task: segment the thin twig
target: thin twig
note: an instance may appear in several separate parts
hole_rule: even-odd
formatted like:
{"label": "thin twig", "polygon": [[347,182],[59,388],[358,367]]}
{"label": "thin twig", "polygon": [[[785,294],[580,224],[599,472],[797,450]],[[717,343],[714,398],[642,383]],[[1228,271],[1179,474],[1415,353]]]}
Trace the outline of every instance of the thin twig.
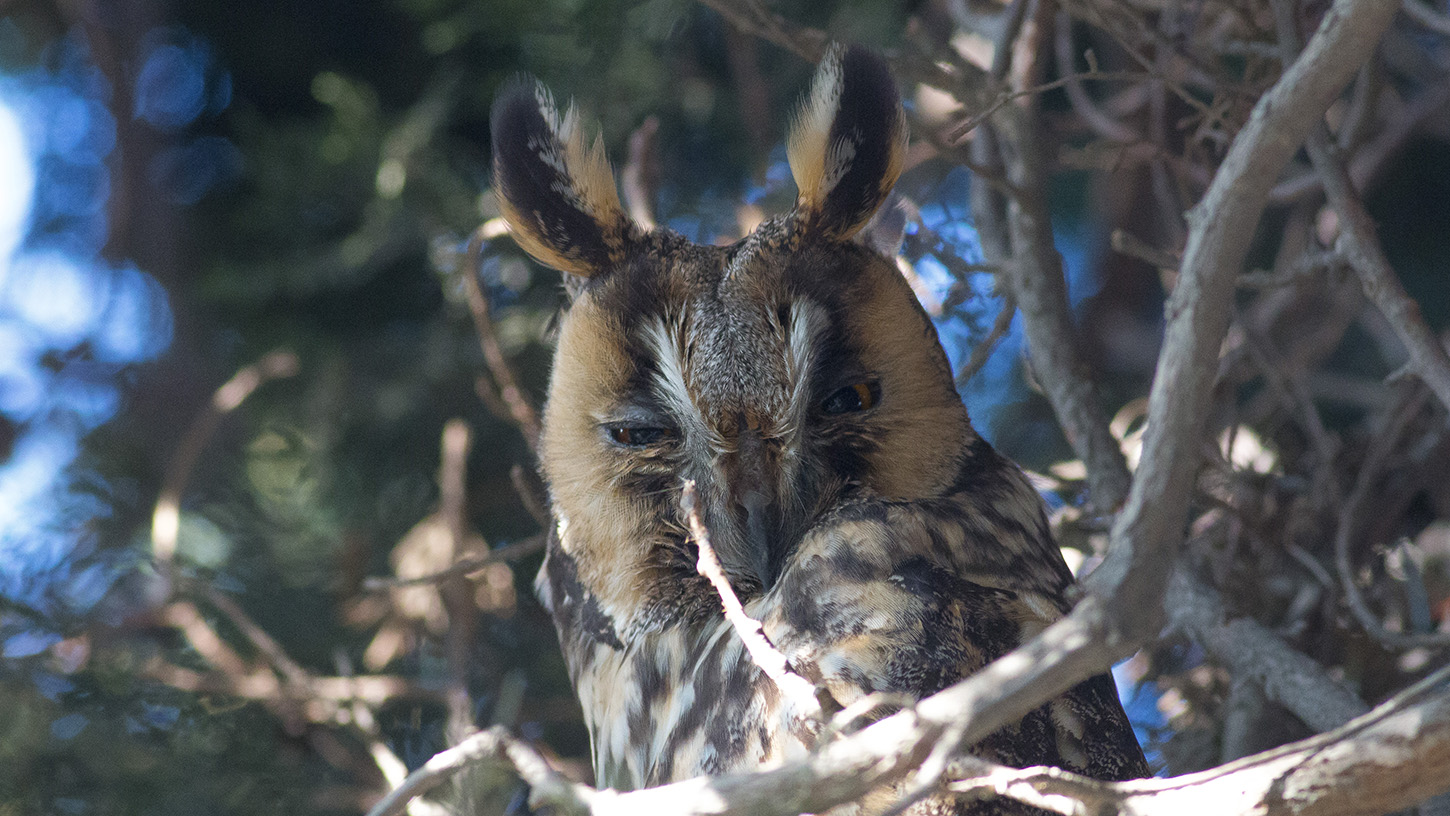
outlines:
{"label": "thin twig", "polygon": [[169,564],[176,552],[180,521],[180,502],[191,473],[203,450],[225,416],[235,409],[261,385],[272,379],[291,377],[298,372],[299,362],[296,354],[286,350],[275,350],[265,355],[256,362],[241,369],[214,393],[212,399],[191,423],[167,466],[152,518],[152,552],[158,562]]}
{"label": "thin twig", "polygon": [[[972,185],[973,213],[987,260],[1000,265],[1019,309],[1032,361],[1069,443],[1087,466],[1091,500],[1100,511],[1109,512],[1119,506],[1126,495],[1131,477],[1119,446],[1112,437],[1093,376],[1081,354],[1069,308],[1062,259],[1055,246],[1047,199],[1047,169],[1041,141],[1036,98],[1028,98],[1023,105],[1002,107],[974,142],[973,155],[982,165],[1002,167],[1014,193],[1004,198],[983,185]],[[1014,74],[1018,83],[1030,83],[1032,70],[1024,67]],[[1009,53],[1014,45],[1010,40],[997,42],[997,56]],[[1007,71],[1008,65],[994,63],[994,73]],[[1041,34],[1038,22],[1023,28]],[[1013,28],[1007,27],[1003,36],[1012,36]],[[1034,16],[1046,17],[1039,8]]]}
{"label": "thin twig", "polygon": [[[479,610],[474,598],[474,588],[463,576],[451,576],[438,582],[438,595],[447,614],[447,627],[444,640],[449,675],[447,732],[450,742],[460,740],[473,730],[473,701],[467,688],[479,621]],[[468,535],[467,508],[467,459],[472,446],[472,430],[465,420],[454,418],[446,422],[440,435],[439,492],[439,515],[447,540],[446,560],[454,560],[463,552]]]}
{"label": "thin twig", "polygon": [[1336,248],[1358,275],[1365,294],[1385,316],[1400,338],[1409,355],[1409,368],[1426,383],[1445,407],[1450,409],[1450,357],[1444,346],[1426,324],[1418,304],[1408,295],[1388,261],[1376,236],[1373,220],[1356,194],[1326,130],[1321,126],[1309,138],[1307,146],[1311,160],[1322,179],[1329,202],[1339,214],[1341,229]]}
{"label": "thin twig", "polygon": [[630,136],[628,144],[628,159],[620,173],[621,187],[624,201],[631,219],[645,231],[653,230],[656,225],[654,208],[660,175],[657,139],[660,122],[657,116],[648,116]]}
{"label": "thin twig", "polygon": [[737,29],[761,38],[796,54],[811,63],[818,62],[824,54],[829,38],[824,31],[797,25],[772,12],[757,0],[699,0],[702,4],[716,11]]}
{"label": "thin twig", "polygon": [[813,719],[821,719],[823,714],[815,685],[790,669],[788,660],[769,640],[761,623],[747,614],[725,575],[717,556],[710,543],[708,532],[699,515],[695,483],[686,479],[681,498],[681,508],[686,515],[691,537],[698,549],[696,572],[708,579],[720,598],[725,616],[742,641],[754,664],[772,680],[784,695],[798,706],[802,716]]}
{"label": "thin twig", "polygon": [[1144,241],[1126,230],[1114,229],[1110,236],[1110,245],[1117,252],[1144,262],[1161,270],[1170,270],[1176,273],[1182,261],[1181,256],[1159,248]]}
{"label": "thin twig", "polygon": [[286,653],[285,649],[248,615],[235,600],[212,585],[202,582],[195,582],[194,587],[209,603],[223,613],[289,683],[300,689],[308,689],[312,676]]}
{"label": "thin twig", "polygon": [[461,771],[477,763],[491,761],[510,764],[531,788],[531,802],[547,803],[563,814],[587,814],[597,793],[586,786],[572,782],[553,770],[536,751],[515,739],[503,727],[494,727],[474,734],[451,748],[436,754],[369,810],[367,816],[396,816],[403,813],[409,801],[437,787]]}
{"label": "thin twig", "polygon": [[[173,665],[157,657],[141,668],[141,674],[177,689],[192,693],[227,696],[264,703],[286,723],[294,719],[294,708],[302,713],[309,723],[336,723],[344,706],[359,701],[371,706],[404,700],[432,703],[441,702],[442,696],[437,690],[425,687],[410,679],[384,675],[369,675],[357,677],[313,676],[303,698],[281,683],[272,671],[260,668],[225,668],[204,672]],[[192,631],[187,631],[189,643],[197,644]],[[215,665],[213,652],[204,656]]]}
{"label": "thin twig", "polygon": [[[736,29],[777,45],[812,63],[819,62],[831,39],[823,30],[798,25],[769,10],[761,0],[698,0],[701,4],[717,12]],[[896,76],[946,91],[970,102],[970,107],[981,108],[986,106],[984,74],[969,70],[970,66],[956,65],[953,70],[932,60],[893,58],[887,55]]]}
{"label": "thin twig", "polygon": [[[1339,155],[1337,146],[1322,121],[1310,133],[1306,145],[1312,164],[1322,180],[1327,200],[1339,215],[1341,231],[1335,247],[1359,276],[1366,295],[1387,318],[1409,353],[1408,368],[1427,384],[1446,408],[1450,410],[1450,355],[1424,321],[1418,304],[1407,294],[1385,255],[1376,235],[1374,222],[1358,195]],[[1299,47],[1293,9],[1282,0],[1275,0],[1273,4],[1281,49],[1286,59],[1295,54]]]}
{"label": "thin twig", "polygon": [[1388,631],[1370,609],[1359,588],[1350,557],[1350,547],[1362,509],[1367,503],[1374,488],[1380,486],[1386,461],[1397,448],[1408,426],[1423,409],[1425,401],[1422,391],[1420,399],[1410,398],[1392,415],[1383,433],[1368,446],[1368,456],[1361,466],[1353,489],[1341,507],[1334,539],[1335,567],[1348,604],[1356,619],[1368,634],[1384,646],[1391,649],[1450,646],[1450,632],[1411,634]]}
{"label": "thin twig", "polygon": [[541,429],[538,411],[524,392],[512,367],[503,353],[496,334],[489,303],[482,291],[478,278],[479,263],[484,249],[490,241],[508,232],[507,222],[500,218],[485,222],[469,237],[461,276],[466,298],[486,365],[498,389],[498,393],[531,450],[536,453]]}
{"label": "thin twig", "polygon": [[1002,296],[1003,303],[988,334],[974,346],[969,358],[955,377],[955,385],[959,388],[965,387],[985,365],[1002,338],[1007,334],[1017,311],[1015,299],[1011,292]]}
{"label": "thin twig", "polygon": [[951,126],[942,133],[941,137],[946,144],[953,146],[961,145],[969,134],[1004,106],[1012,102],[1038,97],[1050,91],[1069,86],[1074,82],[1089,80],[1135,82],[1150,78],[1150,75],[1140,72],[1125,72],[1088,71],[1069,74],[1051,80],[1014,90],[1005,90],[998,93],[986,107]]}
{"label": "thin twig", "polygon": [[510,469],[510,481],[523,507],[540,527],[546,528],[552,525],[548,507],[549,502],[546,488],[535,471],[515,463]]}
{"label": "thin twig", "polygon": [[452,577],[461,575],[472,579],[484,568],[495,563],[518,560],[542,551],[545,544],[545,536],[538,534],[509,545],[502,546],[492,550],[485,555],[461,558],[450,566],[437,572],[415,577],[368,577],[362,583],[362,589],[367,592],[376,592],[400,588],[438,583]]}
{"label": "thin twig", "polygon": [[1409,18],[1426,29],[1442,35],[1450,36],[1450,16],[1437,12],[1420,0],[1403,0],[1401,7]]}
{"label": "thin twig", "polygon": [[1054,37],[1055,54],[1059,69],[1067,80],[1064,89],[1073,108],[1086,124],[1101,136],[1116,142],[1129,143],[1140,141],[1142,137],[1136,130],[1115,119],[1098,107],[1083,85],[1083,77],[1074,71],[1076,53],[1073,40],[1073,21],[1066,9],[1060,9],[1056,15]]}
{"label": "thin twig", "polygon": [[1336,250],[1305,251],[1288,268],[1280,270],[1256,270],[1247,272],[1240,276],[1238,283],[1240,287],[1248,289],[1268,289],[1291,285],[1322,272],[1340,267],[1345,261],[1341,253]]}

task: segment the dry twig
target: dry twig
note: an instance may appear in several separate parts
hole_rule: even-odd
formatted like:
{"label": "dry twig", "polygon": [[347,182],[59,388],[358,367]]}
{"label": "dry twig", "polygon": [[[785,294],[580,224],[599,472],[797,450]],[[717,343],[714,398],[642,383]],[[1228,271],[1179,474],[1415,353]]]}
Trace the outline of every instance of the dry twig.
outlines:
{"label": "dry twig", "polygon": [[785,697],[793,701],[805,718],[820,719],[823,715],[815,686],[790,669],[788,659],[768,640],[761,623],[747,614],[725,575],[722,567],[709,541],[709,536],[698,512],[695,483],[686,479],[681,499],[681,508],[686,515],[691,537],[698,549],[697,572],[709,580],[721,600],[725,617],[734,628],[755,665],[773,681]]}
{"label": "dry twig", "polygon": [[1003,295],[1003,303],[988,334],[974,346],[970,357],[955,376],[954,382],[958,388],[963,388],[985,365],[1001,339],[1007,334],[1017,311],[1015,299],[1010,293]]}
{"label": "dry twig", "polygon": [[494,727],[473,735],[453,747],[435,755],[369,810],[367,816],[399,816],[411,800],[428,792],[471,765],[487,761],[510,764],[531,787],[531,802],[547,803],[563,814],[578,814],[591,812],[591,804],[599,795],[586,786],[571,782],[552,769],[536,751],[515,739],[503,727]]}
{"label": "dry twig", "polygon": [[463,258],[462,280],[466,297],[485,362],[498,394],[531,450],[536,452],[541,428],[538,411],[524,392],[512,367],[503,353],[494,326],[490,306],[482,291],[478,279],[479,262],[484,249],[489,242],[508,233],[507,223],[501,217],[484,222],[470,237]]}
{"label": "dry twig", "polygon": [[[1021,315],[1033,366],[1072,448],[1087,465],[1090,497],[1099,510],[1109,511],[1121,504],[1131,479],[1119,448],[1110,433],[1094,380],[1080,354],[1069,309],[1061,256],[1056,252],[1046,197],[1046,166],[1041,147],[1035,98],[1028,96],[1023,105],[1003,107],[979,133],[973,144],[973,155],[981,165],[1002,168],[1012,192],[1004,198],[986,185],[972,185],[972,207],[985,256],[1007,272],[1005,278]],[[1000,60],[1011,51],[1011,40],[998,41],[996,53]],[[1005,73],[1008,63],[994,64],[994,73]],[[1031,75],[1025,68],[1018,74]]]}
{"label": "dry twig", "polygon": [[271,379],[292,377],[300,367],[297,356],[288,350],[276,350],[265,355],[255,363],[241,369],[215,392],[210,402],[191,423],[167,466],[153,514],[152,527],[152,547],[154,557],[163,564],[169,564],[175,555],[180,522],[180,503],[186,484],[201,453],[225,416],[235,409],[260,386]]}

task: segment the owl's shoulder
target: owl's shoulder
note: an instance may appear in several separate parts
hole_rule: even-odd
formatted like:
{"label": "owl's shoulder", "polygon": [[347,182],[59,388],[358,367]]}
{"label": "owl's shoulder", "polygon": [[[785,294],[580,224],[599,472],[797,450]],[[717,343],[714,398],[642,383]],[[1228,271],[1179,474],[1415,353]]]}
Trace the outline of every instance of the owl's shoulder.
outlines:
{"label": "owl's shoulder", "polygon": [[[977,528],[984,523],[970,498],[911,502],[861,501],[839,507],[803,541],[801,552],[776,592],[765,629],[800,673],[827,690],[844,707],[876,691],[924,697],[966,677],[1013,650],[1066,613],[1071,579],[1057,552],[1051,554],[1058,567],[1025,572],[1019,558],[1006,554]],[[1146,775],[1148,771],[1109,677],[1103,674],[1084,682],[981,743],[973,750],[1009,765],[1055,764],[1100,778],[1123,779]]]}

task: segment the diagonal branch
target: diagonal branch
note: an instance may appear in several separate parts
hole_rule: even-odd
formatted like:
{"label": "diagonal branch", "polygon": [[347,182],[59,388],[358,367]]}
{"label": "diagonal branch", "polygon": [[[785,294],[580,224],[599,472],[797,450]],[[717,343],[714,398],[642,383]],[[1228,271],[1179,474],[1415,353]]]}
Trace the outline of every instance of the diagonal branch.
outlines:
{"label": "diagonal branch", "polygon": [[1227,329],[1234,286],[1273,183],[1324,112],[1371,53],[1395,15],[1395,4],[1369,0],[1336,0],[1306,48],[1256,104],[1201,202],[1188,212],[1189,231],[1179,280],[1168,302],[1165,339],[1150,394],[1144,452],[1126,506],[1115,522],[1108,559],[1087,579],[1093,598],[1112,598],[1116,617],[1104,633],[1114,644],[1138,643],[1156,634],[1163,618],[1162,594],[1182,537],[1214,380],[1215,364]]}

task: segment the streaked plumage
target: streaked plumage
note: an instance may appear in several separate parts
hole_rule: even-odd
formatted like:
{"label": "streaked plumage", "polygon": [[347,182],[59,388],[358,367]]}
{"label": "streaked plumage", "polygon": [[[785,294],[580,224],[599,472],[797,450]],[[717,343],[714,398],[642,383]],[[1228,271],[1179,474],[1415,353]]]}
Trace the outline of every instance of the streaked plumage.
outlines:
{"label": "streaked plumage", "polygon": [[[729,247],[699,246],[663,228],[645,233],[625,217],[600,151],[586,147],[577,115],[560,116],[537,84],[516,84],[494,106],[495,188],[520,244],[541,261],[565,270],[571,301],[561,320],[541,454],[556,524],[537,588],[558,624],[561,643],[592,734],[598,784],[630,789],[701,775],[775,765],[808,752],[819,733],[748,659],[707,582],[697,574],[679,503],[683,479],[697,482],[705,521],[732,586],[795,668],[843,707],[876,690],[923,697],[977,670],[1065,613],[1072,580],[1050,535],[1040,500],[1019,471],[973,432],[931,322],[892,263],[856,239],[899,175],[907,135],[896,91],[884,64],[863,50],[831,50],[790,139],[790,163],[800,191],[797,207]],[[1054,764],[1102,778],[1128,778],[1148,772],[1107,676],[1087,682],[977,746],[978,753],[1013,765]],[[1005,801],[961,805],[974,814],[1033,812]],[[928,801],[917,812],[956,812],[953,802]]]}

